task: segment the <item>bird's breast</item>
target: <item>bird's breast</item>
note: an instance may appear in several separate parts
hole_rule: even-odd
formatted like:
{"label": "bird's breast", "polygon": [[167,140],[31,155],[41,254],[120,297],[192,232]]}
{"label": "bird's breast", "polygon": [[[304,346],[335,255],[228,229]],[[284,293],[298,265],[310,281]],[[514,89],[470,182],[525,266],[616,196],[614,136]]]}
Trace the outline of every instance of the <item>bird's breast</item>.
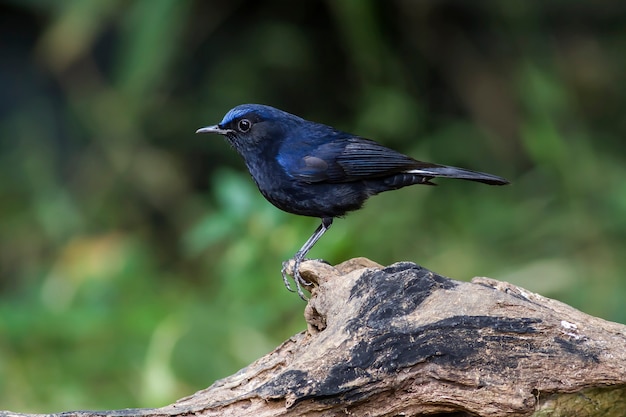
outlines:
{"label": "bird's breast", "polygon": [[[249,171],[262,195],[271,203],[278,208],[284,211],[295,214],[314,217],[339,217],[350,211],[360,208],[369,195],[364,184],[360,182],[345,183],[341,184],[325,182],[318,174],[327,168],[326,162],[322,159],[314,157],[297,158],[281,158],[280,154],[272,158],[247,158],[246,163]],[[310,172],[315,181],[308,181],[305,172]],[[300,175],[291,175],[295,169]]]}

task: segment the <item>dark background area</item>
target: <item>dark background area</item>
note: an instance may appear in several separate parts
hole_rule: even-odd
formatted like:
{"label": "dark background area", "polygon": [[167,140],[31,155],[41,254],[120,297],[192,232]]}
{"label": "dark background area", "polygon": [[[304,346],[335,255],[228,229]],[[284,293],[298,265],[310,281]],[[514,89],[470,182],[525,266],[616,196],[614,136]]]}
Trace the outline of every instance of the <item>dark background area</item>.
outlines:
{"label": "dark background area", "polygon": [[237,154],[220,138],[193,134],[198,127],[217,123],[231,107],[246,102],[266,104],[379,141],[419,159],[503,175],[513,184],[499,188],[458,181],[439,180],[440,187],[411,187],[372,198],[363,210],[338,221],[309,255],[335,263],[361,255],[383,264],[409,260],[456,279],[466,280],[478,275],[509,281],[609,320],[626,322],[626,181],[625,155],[626,119],[626,4],[618,2],[442,1],[268,1],[92,0],[58,1],[0,1],[0,408],[26,412],[160,406],[198,390],[250,363],[305,326],[302,301],[285,290],[279,273],[282,260],[292,256],[319,222],[279,212],[260,196]]}

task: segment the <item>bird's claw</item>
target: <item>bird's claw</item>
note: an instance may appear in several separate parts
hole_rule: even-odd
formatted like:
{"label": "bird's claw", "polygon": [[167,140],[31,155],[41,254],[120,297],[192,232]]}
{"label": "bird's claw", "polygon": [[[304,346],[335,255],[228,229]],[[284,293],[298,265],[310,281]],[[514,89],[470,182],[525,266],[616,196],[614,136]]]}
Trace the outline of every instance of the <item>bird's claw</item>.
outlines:
{"label": "bird's claw", "polygon": [[289,265],[289,261],[284,261],[282,264],[281,273],[283,281],[285,286],[288,291],[292,292],[296,291],[291,287],[289,280],[289,275],[287,271],[288,265]]}
{"label": "bird's claw", "polygon": [[[303,291],[302,286],[312,286],[313,283],[305,280],[300,274],[299,268],[301,263],[304,259],[293,258],[292,276],[297,289],[294,291],[297,292],[300,298],[305,301],[309,301],[308,300]],[[284,282],[285,286],[289,291],[294,292],[291,286],[289,281],[289,277],[288,268],[291,260],[283,262],[281,270],[282,277]]]}

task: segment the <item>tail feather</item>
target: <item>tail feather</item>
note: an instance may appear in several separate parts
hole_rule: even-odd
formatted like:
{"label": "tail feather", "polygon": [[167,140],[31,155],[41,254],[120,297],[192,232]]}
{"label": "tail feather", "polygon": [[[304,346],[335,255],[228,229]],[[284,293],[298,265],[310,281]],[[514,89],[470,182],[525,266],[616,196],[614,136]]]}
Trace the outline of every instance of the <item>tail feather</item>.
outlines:
{"label": "tail feather", "polygon": [[436,177],[460,179],[484,183],[491,185],[504,185],[509,184],[509,181],[501,177],[490,174],[455,167],[439,165],[435,165],[407,171],[404,173],[422,175],[432,177]]}

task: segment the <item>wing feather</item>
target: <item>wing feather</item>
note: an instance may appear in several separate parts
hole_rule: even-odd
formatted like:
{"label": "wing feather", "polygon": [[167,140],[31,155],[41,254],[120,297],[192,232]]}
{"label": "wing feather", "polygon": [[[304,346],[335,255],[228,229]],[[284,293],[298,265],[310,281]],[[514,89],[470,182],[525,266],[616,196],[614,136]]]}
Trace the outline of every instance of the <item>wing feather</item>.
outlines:
{"label": "wing feather", "polygon": [[420,162],[368,139],[346,135],[346,137],[335,137],[330,141],[312,146],[305,146],[301,143],[299,149],[290,148],[287,153],[290,157],[281,162],[291,177],[311,183],[318,182],[343,183],[383,177],[410,170],[433,167],[438,165]]}
{"label": "wing feather", "polygon": [[361,138],[351,138],[345,146],[343,151],[337,158],[337,162],[342,168],[347,176],[351,180],[357,180],[382,177],[417,168],[420,163],[410,157],[393,150],[385,147],[373,141]]}

